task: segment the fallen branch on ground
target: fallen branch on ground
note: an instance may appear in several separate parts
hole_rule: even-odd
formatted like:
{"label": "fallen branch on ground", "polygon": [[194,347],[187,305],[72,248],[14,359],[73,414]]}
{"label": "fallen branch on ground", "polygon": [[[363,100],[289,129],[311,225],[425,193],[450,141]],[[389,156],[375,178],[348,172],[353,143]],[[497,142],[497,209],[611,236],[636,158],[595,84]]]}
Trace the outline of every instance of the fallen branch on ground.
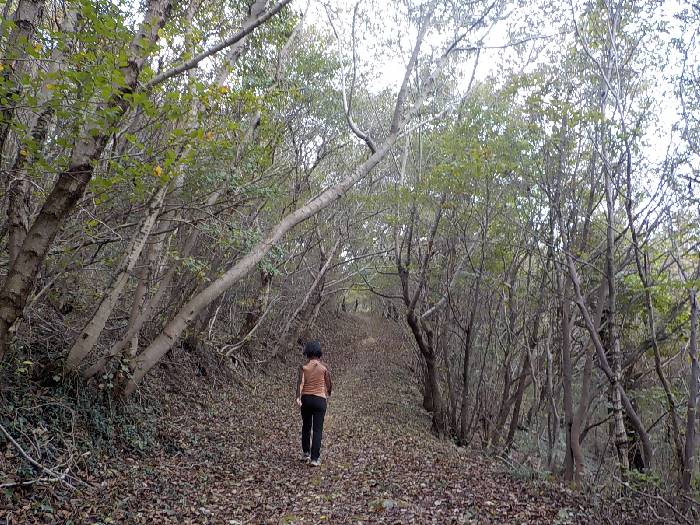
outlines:
{"label": "fallen branch on ground", "polygon": [[84,485],[89,486],[89,484],[75,477],[68,474],[68,467],[63,473],[59,473],[41,464],[32,458],[0,423],[0,430],[8,440],[19,452],[23,458],[36,468],[50,476],[47,478],[40,478],[26,482],[13,482],[1,484],[0,488],[21,485],[28,485],[41,482],[58,482],[62,483],[73,490],[78,490],[75,486],[69,482],[66,478],[70,477]]}
{"label": "fallen branch on ground", "polygon": [[693,522],[691,521],[684,515],[679,511],[669,502],[664,498],[658,495],[653,494],[645,492],[635,488],[628,482],[624,482],[620,479],[614,476],[613,477],[614,480],[620,483],[627,488],[640,495],[650,498],[652,498],[663,503],[666,506],[678,517],[682,520],[689,525],[692,525]]}

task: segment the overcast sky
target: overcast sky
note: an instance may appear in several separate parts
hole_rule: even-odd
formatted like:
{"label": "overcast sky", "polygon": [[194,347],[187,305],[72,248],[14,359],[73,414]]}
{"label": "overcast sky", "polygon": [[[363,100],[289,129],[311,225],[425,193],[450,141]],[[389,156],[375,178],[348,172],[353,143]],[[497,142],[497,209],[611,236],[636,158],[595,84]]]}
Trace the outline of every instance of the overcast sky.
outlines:
{"label": "overcast sky", "polygon": [[[519,60],[527,71],[548,60],[549,50],[560,49],[573,42],[574,36],[571,31],[560,34],[561,29],[581,9],[566,2],[568,8],[553,12],[551,2],[529,1],[508,9],[508,17],[487,31],[482,30],[472,42],[482,38],[485,49],[481,53],[475,76],[480,81],[492,76],[498,77],[499,72],[511,70]],[[404,41],[412,40],[416,37],[404,28],[396,28],[392,15],[393,7],[386,3],[366,0],[361,5],[363,10],[375,19],[374,31],[364,32],[365,39],[357,46],[359,57],[366,67],[369,62],[375,75],[370,87],[378,91],[387,87],[398,88],[402,78],[408,53],[397,53],[395,49],[376,54],[374,50],[381,47],[381,42],[388,34],[404,32]],[[663,71],[646,72],[655,83],[654,93],[658,106],[658,127],[647,140],[649,146],[644,154],[650,161],[659,162],[663,160],[673,136],[671,130],[678,117],[678,103],[673,94],[672,78],[679,70],[672,62],[670,67]],[[334,23],[341,36],[341,50],[349,50],[353,6],[357,0],[329,0],[325,2],[318,0],[294,0],[294,7],[301,11],[309,5],[308,23],[330,31],[326,6],[335,12]],[[667,46],[671,38],[680,36],[679,26],[673,16],[680,10],[681,0],[667,0],[659,3],[654,16],[668,23],[668,32],[659,35],[662,45]],[[520,37],[514,36],[517,32],[537,35],[543,38],[530,41],[515,48],[500,48]],[[465,76],[470,76],[473,69],[474,54],[465,55],[462,69]],[[532,61],[528,66],[518,52],[531,56]]]}

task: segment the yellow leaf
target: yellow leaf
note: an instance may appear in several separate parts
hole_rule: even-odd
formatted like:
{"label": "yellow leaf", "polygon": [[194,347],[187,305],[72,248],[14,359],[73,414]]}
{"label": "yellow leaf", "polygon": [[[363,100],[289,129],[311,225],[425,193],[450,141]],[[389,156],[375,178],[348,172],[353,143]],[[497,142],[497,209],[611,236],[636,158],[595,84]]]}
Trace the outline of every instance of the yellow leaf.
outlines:
{"label": "yellow leaf", "polygon": [[153,175],[156,177],[160,177],[162,174],[162,168],[159,166],[155,166],[153,170]]}
{"label": "yellow leaf", "polygon": [[1,73],[4,69],[4,65],[0,64],[0,71]]}
{"label": "yellow leaf", "polygon": [[22,157],[26,157],[28,156],[28,152],[26,150],[22,149],[21,149],[19,153]]}

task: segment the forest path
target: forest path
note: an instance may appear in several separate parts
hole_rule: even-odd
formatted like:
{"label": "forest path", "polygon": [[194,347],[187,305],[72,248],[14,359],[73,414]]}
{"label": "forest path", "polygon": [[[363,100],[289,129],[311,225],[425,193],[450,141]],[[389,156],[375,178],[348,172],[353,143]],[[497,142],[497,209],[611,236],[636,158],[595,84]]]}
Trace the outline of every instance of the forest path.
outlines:
{"label": "forest path", "polygon": [[189,410],[175,408],[164,418],[172,424],[160,431],[162,441],[169,444],[157,453],[128,457],[107,472],[92,499],[84,498],[69,512],[75,523],[315,524],[400,523],[566,523],[575,499],[557,488],[530,480],[515,481],[497,465],[436,438],[430,433],[430,419],[420,407],[420,397],[406,364],[409,353],[396,323],[375,317],[345,315],[340,318],[327,320],[320,330],[325,359],[334,377],[334,392],[328,406],[320,468],[314,468],[299,460],[301,422],[294,398],[296,363],[290,363],[269,375],[261,375],[250,392],[228,386],[217,389],[203,403],[201,393],[174,392],[178,400],[185,397]]}

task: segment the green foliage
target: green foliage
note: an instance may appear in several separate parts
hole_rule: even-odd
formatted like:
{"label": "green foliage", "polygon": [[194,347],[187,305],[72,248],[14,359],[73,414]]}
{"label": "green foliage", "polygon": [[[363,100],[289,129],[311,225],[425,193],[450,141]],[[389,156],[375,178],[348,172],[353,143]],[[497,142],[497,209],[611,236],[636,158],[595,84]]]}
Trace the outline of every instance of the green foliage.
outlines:
{"label": "green foliage", "polygon": [[501,464],[499,469],[502,473],[515,480],[523,482],[545,482],[553,480],[551,472],[543,471],[526,464],[508,462]]}
{"label": "green foliage", "polygon": [[632,468],[627,474],[627,482],[635,489],[641,491],[647,491],[651,490],[656,491],[662,487],[663,482],[656,471],[649,471],[641,472]]}
{"label": "green foliage", "polygon": [[174,263],[178,264],[180,270],[187,271],[195,276],[198,280],[203,281],[208,280],[207,276],[208,264],[207,260],[190,256],[182,257],[176,252],[173,251],[169,254]]}
{"label": "green foliage", "polygon": [[258,268],[266,273],[274,276],[281,275],[279,267],[288,255],[287,251],[281,245],[277,245],[268,253],[258,265]]}

